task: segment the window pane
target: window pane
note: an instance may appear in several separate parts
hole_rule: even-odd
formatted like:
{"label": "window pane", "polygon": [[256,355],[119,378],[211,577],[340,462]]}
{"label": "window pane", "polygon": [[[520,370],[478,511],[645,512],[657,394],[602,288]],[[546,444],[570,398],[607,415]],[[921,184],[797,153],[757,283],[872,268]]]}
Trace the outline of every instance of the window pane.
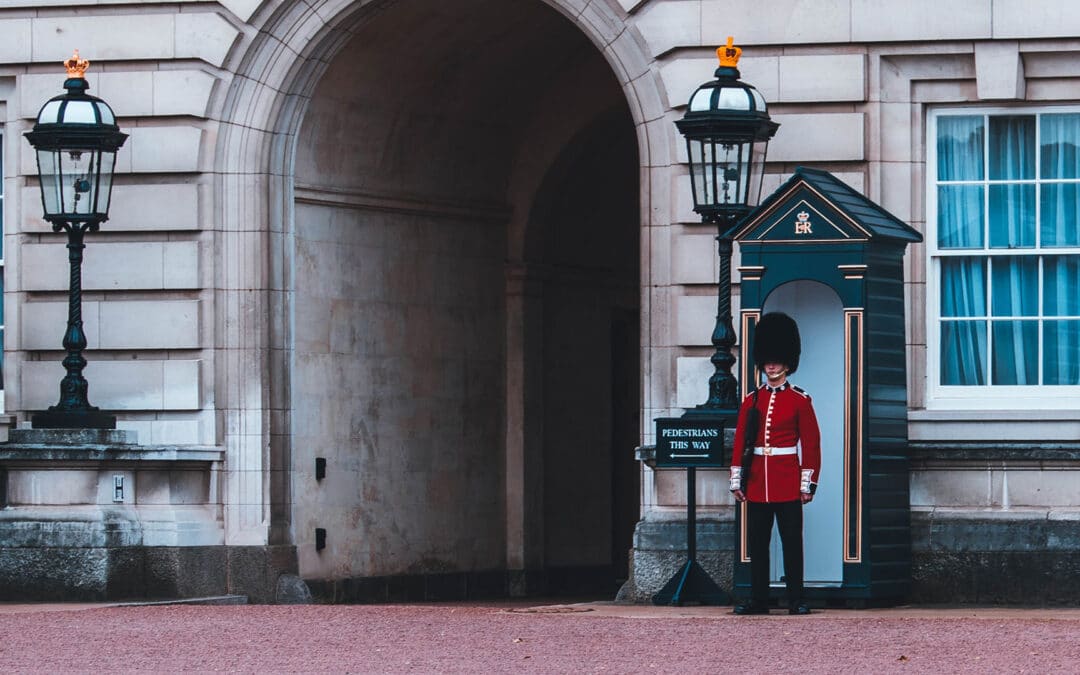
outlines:
{"label": "window pane", "polygon": [[1044,262],[1044,316],[1080,316],[1080,256],[1047,256]]}
{"label": "window pane", "polygon": [[1035,244],[1035,184],[1024,185],[991,185],[989,194],[990,202],[989,213],[990,235],[990,247],[995,248],[1033,248]]}
{"label": "window pane", "polygon": [[1080,188],[1075,182],[1066,184],[1045,184],[1041,186],[1041,214],[1040,243],[1044,247],[1080,246]]}
{"label": "window pane", "polygon": [[992,383],[996,385],[1038,385],[1038,321],[994,321],[993,326],[993,376]]}
{"label": "window pane", "polygon": [[1036,316],[1038,312],[1038,260],[1033,257],[1010,257],[993,258],[991,262],[992,304],[992,315],[997,316]]}
{"label": "window pane", "polygon": [[1043,358],[1044,385],[1080,385],[1080,321],[1046,321],[1043,330],[1044,335]]}
{"label": "window pane", "polygon": [[986,384],[985,368],[987,351],[986,328],[986,321],[950,321],[942,323],[940,360],[941,364],[941,384],[946,385],[977,386]]}
{"label": "window pane", "polygon": [[986,317],[986,259],[982,257],[958,258],[946,258],[941,261],[941,316],[946,317]]}
{"label": "window pane", "polygon": [[984,227],[984,190],[983,186],[957,185],[938,187],[938,245],[942,248],[982,248]]}
{"label": "window pane", "polygon": [[989,119],[989,179],[994,180],[1035,179],[1035,116],[996,116]]}
{"label": "window pane", "polygon": [[984,116],[944,116],[938,118],[937,126],[938,180],[942,181],[963,180],[982,180],[984,176]]}
{"label": "window pane", "polygon": [[1046,114],[1041,117],[1041,178],[1046,179],[1080,178],[1080,154],[1076,151],[1080,145],[1080,114],[1070,113],[1066,114]]}

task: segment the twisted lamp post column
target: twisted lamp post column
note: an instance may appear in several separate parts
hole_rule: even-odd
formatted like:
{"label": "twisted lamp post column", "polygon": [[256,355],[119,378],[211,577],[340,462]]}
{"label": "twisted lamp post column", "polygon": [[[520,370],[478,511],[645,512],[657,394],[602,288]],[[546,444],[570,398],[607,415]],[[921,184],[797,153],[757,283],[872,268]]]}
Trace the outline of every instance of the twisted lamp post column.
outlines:
{"label": "twisted lamp post column", "polygon": [[88,383],[82,373],[87,363],[81,352],[88,346],[82,323],[81,273],[85,232],[97,230],[96,223],[64,223],[53,224],[54,231],[64,230],[68,236],[67,248],[69,252],[70,276],[67,326],[62,343],[67,353],[62,363],[67,372],[60,385],[60,399],[58,405],[50,407],[50,412],[72,412],[95,411],[99,409],[90,405],[88,399]]}
{"label": "twisted lamp post column", "polygon": [[733,324],[733,317],[731,309],[731,258],[733,251],[733,242],[729,229],[739,220],[738,216],[722,220],[718,223],[719,231],[717,236],[719,260],[717,308],[716,320],[711,338],[711,343],[715,350],[710,359],[715,371],[709,378],[708,400],[695,408],[702,411],[723,410],[736,410],[739,405],[737,380],[731,372],[736,360],[732,353],[737,337]]}

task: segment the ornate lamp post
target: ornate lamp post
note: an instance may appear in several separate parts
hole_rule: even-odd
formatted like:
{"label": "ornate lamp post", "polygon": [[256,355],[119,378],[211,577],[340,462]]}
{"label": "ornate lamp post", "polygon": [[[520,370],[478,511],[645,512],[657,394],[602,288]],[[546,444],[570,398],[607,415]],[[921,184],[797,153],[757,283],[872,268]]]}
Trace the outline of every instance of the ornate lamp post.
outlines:
{"label": "ornate lamp post", "polygon": [[90,63],[76,53],[64,63],[68,76],[64,84],[67,93],[52,98],[41,108],[32,131],[24,134],[36,152],[44,215],[55,232],[67,232],[70,269],[69,305],[67,327],[62,344],[68,352],[62,363],[67,372],[60,385],[60,399],[57,405],[33,416],[32,427],[39,428],[115,429],[115,417],[101,412],[87,401],[88,383],[82,374],[86,361],[82,354],[87,345],[81,318],[81,270],[84,233],[97,231],[101,222],[107,221],[116,153],[128,137],[119,130],[114,113],[105,102],[86,93],[89,87],[84,74]]}
{"label": "ornate lamp post", "polygon": [[730,371],[735,361],[731,351],[736,341],[730,306],[730,263],[733,231],[741,219],[752,209],[760,195],[766,147],[779,125],[769,118],[765,101],[755,88],[740,81],[736,64],[741,53],[729,36],[726,46],[717,50],[720,61],[714,80],[701,85],[691,97],[686,115],[675,123],[687,142],[695,210],[705,223],[717,224],[720,260],[717,318],[712,336],[714,373],[709,380],[709,400],[677,418],[657,419],[657,443],[655,461],[657,467],[686,467],[687,479],[687,562],[652,599],[655,604],[682,604],[691,600],[706,604],[725,604],[731,596],[718,587],[696,560],[696,468],[722,466],[724,428],[733,425],[738,413],[737,381]]}
{"label": "ornate lamp post", "polygon": [[737,339],[732,324],[730,293],[732,232],[741,219],[755,206],[760,195],[767,144],[780,125],[770,119],[765,100],[754,87],[739,80],[740,74],[736,66],[742,50],[734,45],[730,36],[726,46],[717,49],[720,65],[715,72],[715,80],[701,85],[690,98],[687,112],[676,124],[681,134],[685,136],[689,155],[695,212],[701,216],[702,222],[717,224],[720,262],[717,317],[711,340],[715,350],[711,360],[715,370],[709,381],[709,396],[706,402],[687,412],[688,416],[735,415],[739,406],[736,380],[730,371],[736,359],[730,353]]}

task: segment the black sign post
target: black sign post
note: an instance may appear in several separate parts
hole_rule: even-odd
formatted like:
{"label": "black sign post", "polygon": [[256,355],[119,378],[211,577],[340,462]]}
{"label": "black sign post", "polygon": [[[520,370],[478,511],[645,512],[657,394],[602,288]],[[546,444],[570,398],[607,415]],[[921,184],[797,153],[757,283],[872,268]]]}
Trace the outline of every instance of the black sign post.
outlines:
{"label": "black sign post", "polygon": [[724,444],[724,418],[656,418],[656,467],[661,468],[685,468],[687,477],[687,544],[688,560],[653,598],[654,605],[681,605],[685,604],[724,605],[731,603],[731,596],[717,586],[705,570],[696,562],[696,467],[723,467]]}

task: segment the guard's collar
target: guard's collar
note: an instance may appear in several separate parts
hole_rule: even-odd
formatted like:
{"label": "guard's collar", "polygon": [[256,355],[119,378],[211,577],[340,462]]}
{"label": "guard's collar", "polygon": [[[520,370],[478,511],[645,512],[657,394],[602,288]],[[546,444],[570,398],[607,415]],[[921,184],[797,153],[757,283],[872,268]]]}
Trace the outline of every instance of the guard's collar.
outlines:
{"label": "guard's collar", "polygon": [[786,381],[784,383],[776,387],[769,386],[766,382],[765,387],[770,393],[777,393],[786,389],[790,387],[790,382]]}

